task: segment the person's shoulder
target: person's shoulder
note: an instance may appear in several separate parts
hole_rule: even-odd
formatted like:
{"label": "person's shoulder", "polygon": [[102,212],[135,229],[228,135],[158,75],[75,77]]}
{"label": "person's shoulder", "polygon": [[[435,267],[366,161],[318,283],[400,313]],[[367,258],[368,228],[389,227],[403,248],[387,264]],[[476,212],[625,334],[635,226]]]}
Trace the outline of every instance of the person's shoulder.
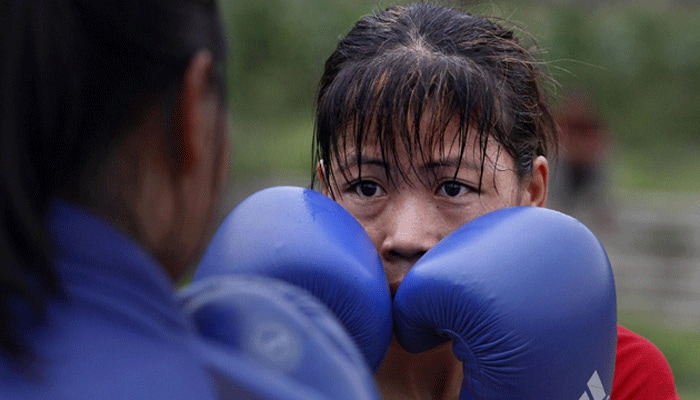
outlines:
{"label": "person's shoulder", "polygon": [[617,330],[618,336],[612,398],[617,400],[632,399],[665,399],[674,400],[679,398],[676,392],[675,384],[671,368],[666,358],[659,348],[648,339],[635,332],[618,324]]}
{"label": "person's shoulder", "polygon": [[21,369],[7,362],[0,362],[0,398],[5,399],[124,399],[215,399],[214,382],[198,359],[187,351],[153,341],[139,340],[130,340],[123,335],[113,335],[113,338],[85,340],[82,336],[80,340],[59,342],[52,341],[52,349],[42,349],[37,358],[27,368]]}
{"label": "person's shoulder", "polygon": [[654,367],[664,371],[671,372],[668,362],[659,348],[648,339],[637,333],[619,324],[617,327],[618,336],[617,351],[617,363],[624,361],[629,362],[636,366]]}
{"label": "person's shoulder", "polygon": [[[135,318],[116,318],[117,313],[108,314],[94,303],[84,304],[56,299],[49,303],[43,324],[25,335],[29,352],[23,364],[13,363],[6,358],[0,357],[0,399],[152,399],[156,398],[181,399],[206,399],[215,397],[213,382],[205,366],[193,349],[188,346],[188,332],[179,332],[171,323],[169,332],[153,328],[154,322],[146,319],[137,325]],[[110,302],[105,302],[104,307],[118,307]]]}

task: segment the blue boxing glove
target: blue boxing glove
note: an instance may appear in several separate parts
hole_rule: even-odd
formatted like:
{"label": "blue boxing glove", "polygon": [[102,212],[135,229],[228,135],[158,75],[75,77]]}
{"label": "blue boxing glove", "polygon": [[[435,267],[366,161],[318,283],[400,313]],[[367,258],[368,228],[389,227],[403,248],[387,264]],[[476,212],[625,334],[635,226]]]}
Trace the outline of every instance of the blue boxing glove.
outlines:
{"label": "blue boxing glove", "polygon": [[416,354],[453,339],[453,353],[463,364],[464,379],[461,390],[461,399],[607,399],[611,393],[616,345],[616,297],[612,271],[605,251],[594,235],[578,221],[556,211],[532,207],[514,207],[491,212],[464,225],[445,238],[424,255],[407,274],[398,288],[394,301],[394,315],[397,339],[406,350]]}
{"label": "blue boxing glove", "polygon": [[372,370],[376,370],[386,354],[392,335],[392,309],[389,288],[380,258],[371,240],[358,222],[336,202],[318,192],[298,187],[276,187],[260,191],[241,202],[225,219],[210,242],[194,275],[193,282],[207,277],[235,273],[257,274],[277,278],[308,290],[332,310],[350,334]]}
{"label": "blue boxing glove", "polygon": [[[219,393],[237,398],[249,392],[251,398],[348,399],[380,399],[372,375],[360,353],[340,323],[326,307],[306,291],[281,281],[259,276],[231,275],[213,277],[195,282],[178,294],[184,311],[193,320],[203,339],[218,346],[218,353],[236,361],[236,366],[220,362],[215,374]],[[212,354],[211,349],[201,345],[203,351]]]}

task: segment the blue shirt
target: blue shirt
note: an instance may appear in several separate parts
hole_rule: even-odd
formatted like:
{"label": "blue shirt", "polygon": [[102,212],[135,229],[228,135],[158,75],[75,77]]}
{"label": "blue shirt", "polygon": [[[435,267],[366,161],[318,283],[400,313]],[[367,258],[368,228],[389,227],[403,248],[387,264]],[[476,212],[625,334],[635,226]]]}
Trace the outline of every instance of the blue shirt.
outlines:
{"label": "blue shirt", "polygon": [[193,324],[181,310],[176,298],[173,284],[157,261],[133,240],[104,221],[67,202],[57,201],[50,208],[48,223],[56,251],[54,268],[64,294],[49,301],[45,323],[25,335],[35,358],[31,369],[20,373],[6,359],[0,358],[0,399],[201,399],[224,398],[304,398],[315,397],[272,371],[250,361],[242,354],[201,337]]}

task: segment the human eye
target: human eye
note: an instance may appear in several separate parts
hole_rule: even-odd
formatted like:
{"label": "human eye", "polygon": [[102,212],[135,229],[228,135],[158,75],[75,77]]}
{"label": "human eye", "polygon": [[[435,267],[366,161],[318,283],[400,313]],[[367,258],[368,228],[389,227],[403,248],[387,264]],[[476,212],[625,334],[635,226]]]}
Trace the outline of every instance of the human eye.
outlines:
{"label": "human eye", "polygon": [[361,197],[372,198],[381,196],[386,193],[382,187],[377,183],[372,181],[366,180],[360,180],[350,185],[349,190]]}
{"label": "human eye", "polygon": [[470,186],[466,184],[454,180],[450,180],[441,183],[438,188],[438,194],[442,196],[451,197],[455,197],[459,196],[464,195],[471,192],[476,192],[476,190]]}

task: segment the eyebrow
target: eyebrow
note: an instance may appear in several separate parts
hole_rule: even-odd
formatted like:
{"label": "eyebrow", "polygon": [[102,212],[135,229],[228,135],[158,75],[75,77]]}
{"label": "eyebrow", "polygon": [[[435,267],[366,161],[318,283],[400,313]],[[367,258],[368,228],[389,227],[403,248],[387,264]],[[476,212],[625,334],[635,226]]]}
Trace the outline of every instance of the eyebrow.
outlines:
{"label": "eyebrow", "polygon": [[369,157],[362,157],[361,162],[360,162],[359,158],[355,155],[356,156],[346,157],[343,163],[338,162],[339,170],[343,173],[349,169],[353,167],[357,167],[362,165],[367,165],[380,167],[384,169],[391,169],[388,163],[381,158]]}
{"label": "eyebrow", "polygon": [[[477,171],[481,171],[482,165],[469,160],[461,159],[457,157],[453,157],[425,163],[420,169],[426,171],[431,171],[442,168],[455,168],[453,169],[464,168]],[[344,163],[339,163],[339,171],[344,172],[353,167],[369,165],[380,167],[385,170],[389,170],[394,169],[383,158],[369,157],[362,157],[361,163],[356,155],[346,158]]]}
{"label": "eyebrow", "polygon": [[482,166],[470,160],[462,159],[456,157],[454,158],[450,158],[433,161],[426,163],[423,167],[423,169],[428,170],[432,170],[440,168],[456,168],[454,169],[463,168],[470,169],[480,171]]}

